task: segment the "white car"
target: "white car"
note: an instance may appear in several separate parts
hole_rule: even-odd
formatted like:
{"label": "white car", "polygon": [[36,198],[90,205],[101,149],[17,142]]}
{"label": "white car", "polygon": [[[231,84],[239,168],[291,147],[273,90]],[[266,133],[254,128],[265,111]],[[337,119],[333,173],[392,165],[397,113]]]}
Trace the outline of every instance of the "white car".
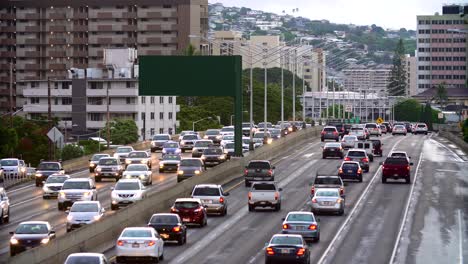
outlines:
{"label": "white car", "polygon": [[225,134],[225,136],[224,134],[220,143],[221,147],[223,147],[224,148],[227,143],[234,142],[234,134]]}
{"label": "white car", "polygon": [[155,152],[158,150],[162,150],[162,146],[167,142],[171,140],[171,136],[168,134],[156,134],[158,135],[154,135],[151,141],[151,152]]}
{"label": "white car", "polygon": [[146,185],[151,185],[152,183],[152,172],[146,164],[129,164],[123,174],[122,178],[125,179],[138,179]]}
{"label": "white car", "polygon": [[115,153],[114,153],[113,157],[118,159],[121,162],[119,163],[124,163],[129,153],[134,151],[133,147],[129,146],[122,146],[117,148]]}
{"label": "white car", "polygon": [[111,210],[117,210],[119,207],[128,205],[141,200],[145,198],[146,190],[140,180],[136,179],[122,179],[116,183],[115,187],[112,188],[111,197]]}
{"label": "white car", "polygon": [[375,123],[366,123],[365,126],[365,128],[367,128],[370,134],[370,135],[381,136],[382,134],[381,130],[379,125]]}
{"label": "white car", "polygon": [[358,137],[355,135],[346,135],[342,138],[341,142],[341,146],[344,148],[354,148],[355,143],[358,142]]}
{"label": "white car", "polygon": [[221,137],[222,136],[232,134],[234,134],[234,126],[226,126],[224,127],[220,130]]}
{"label": "white car", "polygon": [[75,264],[84,263],[103,264],[108,264],[110,263],[104,254],[98,253],[71,253],[67,258],[64,264]]}
{"label": "white car", "polygon": [[101,205],[99,201],[80,201],[73,204],[68,212],[66,227],[66,231],[69,232],[75,229],[85,225],[91,224],[99,220],[103,217],[105,210]]}
{"label": "white car", "polygon": [[149,258],[152,263],[156,263],[160,260],[164,260],[164,242],[155,229],[151,227],[128,227],[123,230],[116,243],[116,263],[135,263],[136,260],[143,258]]}
{"label": "white car", "polygon": [[20,160],[16,158],[7,158],[5,159],[1,159],[0,162],[0,167],[2,168],[3,172],[5,178],[22,178],[26,177],[27,169],[25,165],[24,166],[24,161]]}
{"label": "white car", "polygon": [[416,124],[413,130],[413,134],[423,134],[427,135],[428,133],[428,128],[426,124],[424,123],[420,123]]}
{"label": "white car", "polygon": [[57,197],[59,193],[62,188],[63,184],[66,180],[70,179],[70,175],[60,174],[51,174],[44,183],[43,188],[43,199],[47,199],[51,197]]}

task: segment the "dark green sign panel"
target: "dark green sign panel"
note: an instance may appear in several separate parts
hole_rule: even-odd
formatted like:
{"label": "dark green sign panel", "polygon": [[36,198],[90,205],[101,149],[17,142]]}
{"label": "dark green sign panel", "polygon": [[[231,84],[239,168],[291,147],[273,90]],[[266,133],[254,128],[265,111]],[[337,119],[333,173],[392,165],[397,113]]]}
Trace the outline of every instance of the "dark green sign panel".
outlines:
{"label": "dark green sign panel", "polygon": [[231,96],[235,97],[235,152],[239,157],[242,153],[242,89],[241,85],[242,75],[242,56],[148,56],[139,56],[139,96]]}

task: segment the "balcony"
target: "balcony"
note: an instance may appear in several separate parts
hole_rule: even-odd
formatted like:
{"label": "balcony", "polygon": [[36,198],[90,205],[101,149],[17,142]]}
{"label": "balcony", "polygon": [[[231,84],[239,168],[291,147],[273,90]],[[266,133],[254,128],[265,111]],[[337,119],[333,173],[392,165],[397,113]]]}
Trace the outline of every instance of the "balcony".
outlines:
{"label": "balcony", "polygon": [[3,26],[5,27],[1,27],[0,30],[2,32],[16,32],[16,27],[14,26]]}
{"label": "balcony", "polygon": [[73,37],[72,44],[87,44],[88,42],[88,38],[79,38],[75,37],[74,39]]}
{"label": "balcony", "polygon": [[66,64],[60,64],[54,63],[56,64],[51,63],[50,65],[49,63],[49,69],[56,70],[65,70],[67,69]]}
{"label": "balcony", "polygon": [[7,51],[5,52],[0,52],[0,57],[4,58],[7,57],[15,57],[16,55],[16,53],[12,51]]}
{"label": "balcony", "polygon": [[79,13],[74,13],[73,16],[74,19],[84,19],[88,18],[88,14],[86,13],[81,13],[77,12]]}
{"label": "balcony", "polygon": [[88,56],[88,52],[84,51],[74,51],[73,53],[73,57],[84,57]]}
{"label": "balcony", "polygon": [[49,27],[48,31],[57,32],[64,32],[68,31],[66,27],[67,26],[59,25],[61,26],[55,25],[57,26],[49,26]]}
{"label": "balcony", "polygon": [[99,129],[104,128],[106,123],[105,119],[104,117],[103,121],[86,121],[86,126],[89,130],[90,128],[92,129],[94,128]]}
{"label": "balcony", "polygon": [[27,51],[23,54],[25,54],[25,57],[41,57],[41,55],[39,51]]}
{"label": "balcony", "polygon": [[53,19],[66,19],[66,15],[63,13],[50,13],[48,16],[48,18]]}
{"label": "balcony", "polygon": [[16,18],[15,14],[0,14],[0,19],[3,20],[12,20]]}
{"label": "balcony", "polygon": [[66,52],[64,51],[49,51],[49,52],[48,56],[55,57],[67,57]]}
{"label": "balcony", "polygon": [[25,30],[23,31],[28,32],[32,32],[36,33],[37,31],[37,33],[41,31],[40,26],[25,26]]}
{"label": "balcony", "polygon": [[137,31],[137,29],[138,29],[136,25],[122,25],[121,27],[121,31]]}
{"label": "balcony", "polygon": [[7,45],[12,45],[16,44],[16,40],[14,39],[0,39],[0,44]]}
{"label": "balcony", "polygon": [[133,18],[137,18],[137,13],[135,12],[126,12],[122,13],[122,18],[130,19]]}
{"label": "balcony", "polygon": [[50,38],[49,40],[49,44],[61,45],[66,44],[66,39],[64,38]]}
{"label": "balcony", "polygon": [[73,31],[83,32],[88,31],[88,26],[86,25],[73,25]]}
{"label": "balcony", "polygon": [[113,38],[97,38],[97,44],[112,44],[113,40]]}
{"label": "balcony", "polygon": [[22,39],[18,38],[18,44],[36,45],[37,45],[41,44],[40,39],[36,38],[32,38]]}
{"label": "balcony", "polygon": [[158,44],[162,43],[162,38],[158,37],[150,37],[146,38],[146,39],[145,43],[150,44]]}
{"label": "balcony", "polygon": [[24,67],[25,70],[40,70],[40,65],[36,64],[25,64]]}
{"label": "balcony", "polygon": [[[23,111],[28,113],[29,112],[34,112],[43,113],[48,112],[48,105],[46,104],[25,104],[23,107]],[[51,106],[52,112],[59,112],[70,113],[72,110],[72,106],[70,105],[53,105]]]}
{"label": "balcony", "polygon": [[111,25],[97,25],[97,31],[113,31],[113,26]]}
{"label": "balcony", "polygon": [[98,12],[97,15],[96,15],[98,19],[112,19],[113,17],[113,13],[111,12]]}
{"label": "balcony", "polygon": [[[23,91],[23,96],[26,97],[47,97],[48,95],[47,89],[33,88],[24,88]],[[51,96],[58,97],[71,97],[72,95],[72,89],[51,89]]]}
{"label": "balcony", "polygon": [[[40,15],[37,13],[26,13],[24,16],[24,18],[29,20],[40,19]],[[18,17],[19,19],[19,16]]]}

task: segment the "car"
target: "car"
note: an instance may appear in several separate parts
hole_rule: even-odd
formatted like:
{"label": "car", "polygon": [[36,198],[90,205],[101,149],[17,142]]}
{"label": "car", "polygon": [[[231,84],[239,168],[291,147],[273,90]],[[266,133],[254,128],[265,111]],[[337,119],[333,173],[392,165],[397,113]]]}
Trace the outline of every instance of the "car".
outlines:
{"label": "car", "polygon": [[180,164],[181,156],[176,154],[165,154],[167,155],[163,155],[159,162],[159,172],[162,173],[166,171],[172,171],[176,172],[179,165]]}
{"label": "car", "polygon": [[428,133],[428,128],[426,124],[424,123],[419,123],[415,125],[413,132],[413,134],[423,134],[427,135]]}
{"label": "car", "polygon": [[323,212],[332,213],[336,213],[339,215],[343,215],[345,211],[345,199],[340,194],[340,188],[317,188],[311,202],[311,211],[315,214]]}
{"label": "car", "polygon": [[127,158],[128,154],[134,151],[133,147],[129,146],[120,146],[122,147],[118,147],[113,155],[113,157],[118,159],[120,163],[124,163],[126,158]]}
{"label": "car", "polygon": [[255,144],[259,144],[263,145],[270,144],[273,142],[273,139],[270,133],[269,132],[265,132],[257,131],[253,136],[253,141]]}
{"label": "car", "polygon": [[220,143],[220,145],[223,149],[227,143],[234,142],[235,138],[234,134],[225,134],[225,136],[224,134]]}
{"label": "car", "polygon": [[386,126],[386,128],[387,132],[391,132],[392,130],[392,125],[388,122],[384,122],[380,124]]}
{"label": "car", "polygon": [[173,141],[169,141],[165,143],[164,143],[162,151],[162,155],[169,154],[179,154],[182,152],[180,146],[178,142]]}
{"label": "car", "polygon": [[320,240],[320,226],[319,224],[320,220],[315,218],[314,214],[310,212],[300,211],[293,211],[289,212],[285,218],[283,218],[282,229],[282,234],[290,234],[301,235],[305,241],[310,240],[317,242]]}
{"label": "car", "polygon": [[145,164],[130,164],[123,173],[122,179],[138,179],[145,185],[152,185],[152,172],[149,167]]}
{"label": "car", "polygon": [[164,241],[153,227],[126,227],[122,232],[117,240],[116,247],[116,263],[134,263],[143,260],[149,261],[152,263],[156,263],[164,259]]}
{"label": "car", "polygon": [[3,173],[3,177],[12,178],[25,178],[27,173],[27,169],[25,165],[21,161],[20,159],[14,158],[6,158],[0,160],[0,168],[2,169]]}
{"label": "car", "polygon": [[205,166],[213,166],[218,165],[226,161],[227,158],[223,151],[224,150],[220,147],[211,147],[204,150],[202,155],[201,158],[203,161]]}
{"label": "car", "polygon": [[280,128],[282,131],[282,135],[287,136],[285,135],[289,135],[288,134],[293,132],[293,128],[291,124],[292,123],[286,122],[281,123],[281,121],[277,122],[280,124]]}
{"label": "car", "polygon": [[243,136],[250,136],[250,132],[254,133],[256,128],[254,127],[256,126],[252,124],[252,128],[251,130],[251,126],[250,122],[243,122],[242,125],[242,132]]}
{"label": "car", "polygon": [[214,144],[220,144],[222,137],[222,136],[219,129],[208,129],[205,133],[204,139],[207,139],[212,140]]}
{"label": "car", "polygon": [[346,135],[342,137],[341,144],[342,148],[346,149],[353,148],[355,144],[358,140],[357,136],[355,135]]}
{"label": "car", "polygon": [[[246,151],[244,152],[250,151],[250,137],[242,137],[242,144],[243,152]],[[256,142],[253,140],[252,139],[254,149],[259,147],[263,145],[263,142]]]}
{"label": "car", "polygon": [[328,126],[324,127],[321,133],[321,141],[323,142],[328,139],[335,140],[337,143],[339,140],[339,133],[335,126],[331,127],[333,126]]}
{"label": "car", "polygon": [[158,134],[153,136],[150,145],[151,143],[151,152],[155,152],[158,150],[162,150],[162,146],[167,142],[171,140],[171,135],[167,134]]}
{"label": "car", "polygon": [[374,153],[380,156],[379,149],[381,143],[380,140],[367,140],[363,141],[359,141],[355,142],[355,144],[354,149],[358,149],[366,151],[368,157],[370,162],[373,162],[374,160]]}
{"label": "car", "polygon": [[382,134],[387,134],[388,129],[387,128],[385,125],[379,125],[379,127],[381,131]]}
{"label": "car", "polygon": [[117,182],[115,186],[110,189],[112,189],[111,194],[111,210],[116,210],[120,208],[118,207],[126,206],[133,203],[143,200],[146,196],[146,189],[139,179],[123,179]]}
{"label": "car", "polygon": [[389,156],[391,157],[387,157],[385,161],[381,163],[382,167],[382,183],[386,183],[389,178],[395,180],[400,179],[404,179],[407,184],[411,184],[411,176],[410,169],[413,164],[411,161],[410,163],[408,158],[402,157],[395,157]]}
{"label": "car", "polygon": [[38,247],[38,246],[48,244],[50,240],[56,238],[55,232],[49,223],[44,221],[26,221],[19,224],[14,232],[10,232],[11,237],[9,241],[10,249],[10,256],[14,256],[31,248]]}
{"label": "car", "polygon": [[151,156],[148,152],[144,151],[134,151],[130,152],[125,160],[126,167],[127,166],[131,164],[146,164],[151,170],[152,166],[152,163]]}
{"label": "car", "polygon": [[110,263],[104,254],[98,253],[88,253],[84,252],[82,253],[73,253],[69,255],[68,256],[64,264],[85,264],[83,263],[90,264],[106,264]]}
{"label": "car", "polygon": [[42,161],[37,168],[35,174],[35,183],[36,187],[41,187],[43,186],[43,182],[46,181],[49,176],[57,173],[64,174],[65,172],[62,166],[61,162],[46,161]]}
{"label": "car", "polygon": [[273,129],[269,129],[269,131],[273,140],[276,140],[281,138],[281,129],[275,128],[271,128]]}
{"label": "car", "polygon": [[362,182],[363,180],[363,171],[360,166],[359,162],[351,161],[343,161],[341,165],[339,166],[338,175],[342,180],[346,179],[353,180],[357,180],[358,182]]}
{"label": "car", "polygon": [[402,151],[391,151],[393,152],[389,153],[388,157],[403,157],[407,159],[408,161],[408,163],[411,158],[407,153],[408,152]]}
{"label": "car", "polygon": [[95,170],[95,181],[97,182],[101,182],[102,178],[113,178],[117,181],[122,177],[123,171],[123,167],[120,163],[119,159],[118,159],[114,157],[108,157],[106,158],[101,158],[99,161]]}
{"label": "car", "polygon": [[190,178],[194,176],[199,175],[206,169],[204,164],[202,160],[198,158],[184,158],[180,160],[179,166],[177,172],[177,182]]}
{"label": "car", "polygon": [[66,180],[63,184],[62,189],[59,193],[58,198],[58,210],[61,211],[65,210],[68,206],[72,206],[74,202],[81,201],[97,201],[97,192],[96,187],[94,181],[90,178],[71,178]]}
{"label": "car", "polygon": [[392,130],[392,135],[394,135],[398,134],[406,136],[407,132],[408,133],[406,128],[404,127],[406,126],[400,125],[395,125]]}
{"label": "car", "polygon": [[342,123],[338,123],[334,124],[329,124],[329,126],[335,126],[337,130],[339,133],[340,137],[343,137],[345,135],[345,131],[344,124]]}
{"label": "car", "polygon": [[207,225],[207,212],[200,199],[196,198],[177,198],[170,210],[171,213],[177,214],[181,218],[183,223],[188,224],[194,224],[198,225],[202,227]]}
{"label": "car", "polygon": [[[233,142],[229,142],[231,143],[226,143],[226,144],[223,149],[223,153],[226,155],[226,159],[229,160],[230,160],[231,157],[235,155],[235,143]],[[244,148],[242,150],[243,153],[246,152]]]}
{"label": "car", "polygon": [[355,161],[359,162],[361,167],[365,172],[369,172],[370,166],[369,164],[370,160],[368,155],[365,149],[358,149],[354,148],[349,150],[344,160],[345,161]]}
{"label": "car", "polygon": [[351,128],[349,133],[347,134],[349,135],[353,135],[357,137],[359,141],[360,140],[364,140],[367,139],[367,136],[365,128],[357,127],[355,126]]}
{"label": "car", "polygon": [[245,186],[248,187],[251,185],[251,182],[258,181],[274,181],[275,173],[275,166],[272,165],[270,161],[266,160],[251,160],[247,166],[245,166],[244,174],[244,178]]}
{"label": "car", "polygon": [[409,122],[403,122],[406,128],[408,133],[412,133],[413,132],[413,128],[411,123]]}
{"label": "car", "polygon": [[197,135],[197,136],[199,135],[198,132],[197,132],[190,130],[185,130],[187,131],[182,131],[180,134],[180,138],[186,135]]}
{"label": "car", "polygon": [[42,194],[43,199],[48,199],[52,197],[57,197],[59,193],[62,188],[63,184],[66,180],[70,179],[70,175],[60,174],[51,174],[44,183],[43,190],[43,196]]}
{"label": "car", "polygon": [[382,134],[381,130],[379,125],[375,123],[366,123],[364,127],[368,129],[370,135],[373,136],[381,136]]}
{"label": "car", "polygon": [[0,170],[0,183],[3,183],[5,179],[4,172],[4,171],[1,167]]}
{"label": "car", "polygon": [[228,204],[227,196],[229,196],[229,192],[224,192],[224,191],[221,185],[213,184],[198,184],[200,185],[195,185],[192,191],[191,196],[193,198],[197,198],[201,200],[204,207],[205,207],[207,214],[212,214],[210,213],[218,214],[224,216],[227,214]]}
{"label": "car", "polygon": [[221,136],[228,135],[233,135],[235,130],[234,131],[234,126],[226,126],[224,127],[220,130],[220,132]]}
{"label": "car", "polygon": [[273,128],[273,126],[271,122],[260,122],[259,124],[258,122],[257,128],[260,129],[265,129],[265,126],[267,130],[271,128]]}
{"label": "car", "polygon": [[258,206],[263,208],[268,207],[272,207],[276,211],[281,210],[281,194],[282,188],[278,188],[275,182],[254,182],[252,185],[250,190],[248,194],[248,211],[254,211]]}
{"label": "car", "polygon": [[100,220],[104,215],[105,209],[101,205],[99,201],[78,201],[73,204],[70,209],[67,213],[66,231],[69,232],[82,226],[91,224],[95,222]]}
{"label": "car", "polygon": [[344,156],[344,151],[342,147],[341,143],[326,143],[323,147],[322,154],[322,158],[325,159],[328,157],[337,157],[342,159]]}
{"label": "car", "polygon": [[323,188],[336,188],[340,190],[340,194],[341,196],[345,196],[345,188],[343,180],[339,176],[335,175],[321,175],[317,174],[312,185],[310,192],[310,196],[312,197],[315,195],[315,191],[318,189]]}
{"label": "car", "polygon": [[296,263],[305,264],[310,263],[310,251],[308,246],[306,242],[301,235],[285,234],[275,234],[265,246],[265,264],[279,263]]}
{"label": "car", "polygon": [[95,172],[95,168],[96,168],[98,164],[100,159],[103,158],[107,158],[111,156],[108,154],[94,154],[89,161],[89,172],[91,173]]}
{"label": "car", "polygon": [[201,157],[203,153],[204,150],[210,147],[214,146],[214,144],[212,140],[205,139],[203,140],[199,140],[195,142],[192,151],[192,157]]}
{"label": "car", "polygon": [[10,214],[10,204],[9,199],[5,190],[3,187],[0,187],[0,224],[9,222]]}
{"label": "car", "polygon": [[181,137],[180,138],[180,143],[179,141],[181,152],[183,153],[188,150],[192,150],[195,144],[200,138],[198,134],[187,134]]}
{"label": "car", "polygon": [[352,125],[353,124],[344,124],[344,135],[348,135],[351,129]]}
{"label": "car", "polygon": [[158,213],[152,215],[147,225],[150,227],[155,229],[164,241],[177,241],[178,245],[184,245],[187,241],[187,227],[182,221],[179,215],[171,213]]}

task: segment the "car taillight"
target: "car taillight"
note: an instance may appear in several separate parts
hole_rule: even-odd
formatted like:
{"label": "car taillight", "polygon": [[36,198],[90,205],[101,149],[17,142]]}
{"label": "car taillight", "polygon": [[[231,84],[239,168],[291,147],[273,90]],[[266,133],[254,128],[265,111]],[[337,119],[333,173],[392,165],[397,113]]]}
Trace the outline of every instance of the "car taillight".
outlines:
{"label": "car taillight", "polygon": [[267,255],[274,255],[274,251],[272,247],[267,247],[266,250]]}
{"label": "car taillight", "polygon": [[386,169],[385,165],[382,165],[382,170],[385,170]]}
{"label": "car taillight", "polygon": [[309,230],[316,230],[317,229],[317,225],[316,224],[312,224],[309,226]]}
{"label": "car taillight", "polygon": [[281,228],[286,229],[290,229],[290,225],[288,224],[283,224],[283,227]]}
{"label": "car taillight", "polygon": [[410,166],[408,164],[407,168],[408,172],[410,170]]}
{"label": "car taillight", "polygon": [[221,204],[224,203],[224,199],[225,198],[221,197],[220,196],[219,201]]}
{"label": "car taillight", "polygon": [[311,191],[311,195],[314,195],[315,191],[315,187],[313,186],[312,185]]}
{"label": "car taillight", "polygon": [[322,136],[323,135],[327,133],[324,131],[321,132]]}
{"label": "car taillight", "polygon": [[173,207],[171,209],[171,213],[175,213],[179,212],[179,210]]}
{"label": "car taillight", "polygon": [[118,246],[123,246],[124,245],[124,241],[120,240],[118,240],[117,243]]}
{"label": "car taillight", "polygon": [[173,232],[180,232],[181,230],[182,229],[178,226],[174,227],[173,228]]}
{"label": "car taillight", "polygon": [[336,135],[339,133],[336,131],[334,131],[333,134]]}
{"label": "car taillight", "polygon": [[351,161],[351,158],[347,157],[343,160],[347,161]]}
{"label": "car taillight", "polygon": [[154,246],[155,245],[155,241],[152,240],[147,242],[147,246]]}
{"label": "car taillight", "polygon": [[297,252],[297,256],[303,256],[305,253],[305,249],[303,248],[299,248]]}
{"label": "car taillight", "polygon": [[363,158],[362,161],[365,162],[369,162],[368,158]]}
{"label": "car taillight", "polygon": [[362,173],[362,169],[358,169],[358,174],[361,174]]}
{"label": "car taillight", "polygon": [[343,172],[342,168],[339,169],[339,174],[342,174]]}
{"label": "car taillight", "polygon": [[271,168],[268,172],[269,176],[272,176],[273,172],[273,170]]}
{"label": "car taillight", "polygon": [[250,191],[248,194],[248,199],[251,200],[252,199],[252,195]]}
{"label": "car taillight", "polygon": [[279,198],[279,193],[277,192],[275,192],[275,200],[278,200]]}
{"label": "car taillight", "polygon": [[340,187],[340,195],[344,195],[344,188],[342,187]]}
{"label": "car taillight", "polygon": [[314,197],[312,200],[312,203],[317,203],[317,201]]}
{"label": "car taillight", "polygon": [[248,175],[248,169],[245,169],[244,171],[244,175]]}

